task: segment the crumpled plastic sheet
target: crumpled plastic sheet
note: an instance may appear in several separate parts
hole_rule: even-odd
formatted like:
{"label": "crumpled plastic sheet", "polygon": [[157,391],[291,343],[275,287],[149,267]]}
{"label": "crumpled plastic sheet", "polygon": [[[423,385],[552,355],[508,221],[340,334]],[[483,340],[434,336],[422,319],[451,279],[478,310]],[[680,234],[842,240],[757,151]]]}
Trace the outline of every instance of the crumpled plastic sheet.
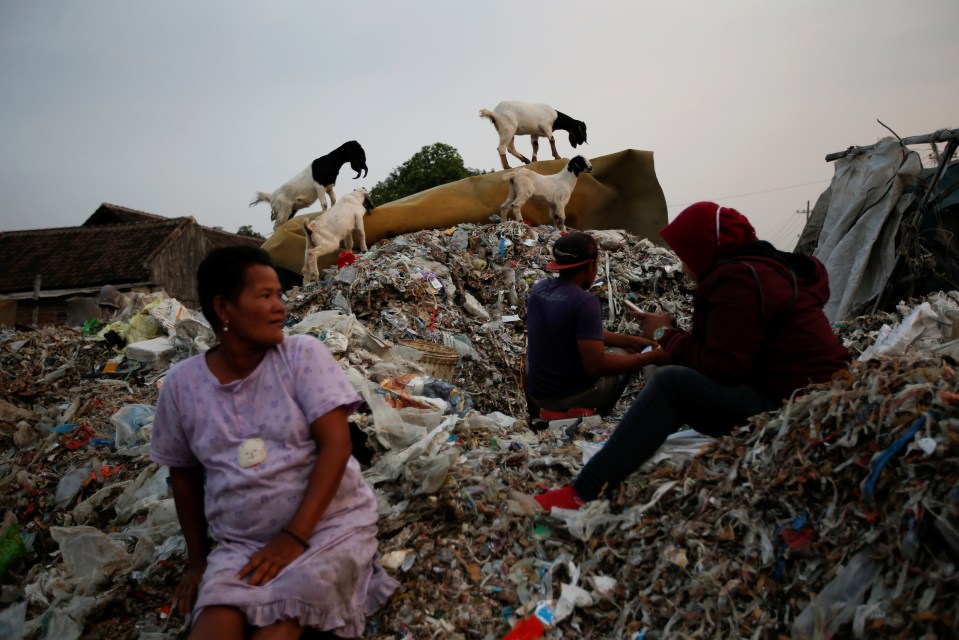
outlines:
{"label": "crumpled plastic sheet", "polygon": [[864,361],[877,356],[888,356],[903,355],[909,350],[935,353],[956,358],[959,354],[959,306],[956,299],[959,295],[940,292],[910,309],[906,304],[899,304],[899,310],[905,317],[895,326],[884,324],[876,334],[874,343],[861,354],[860,359]]}
{"label": "crumpled plastic sheet", "polygon": [[[527,427],[518,374],[525,345],[525,292],[543,276],[555,230],[511,222],[408,234],[385,241],[340,273],[327,271],[323,282],[289,292],[290,328],[340,344],[339,363],[367,405],[350,419],[369,436],[374,461],[364,470],[378,497],[382,562],[402,586],[383,608],[369,616],[366,638],[501,638],[519,621],[547,604],[557,625],[546,637],[582,638],[805,637],[901,637],[954,635],[959,551],[959,398],[952,358],[939,348],[955,338],[939,323],[941,335],[922,334],[899,355],[877,355],[724,438],[703,441],[682,437],[610,495],[578,512],[543,514],[529,495],[570,481],[583,464],[584,451],[601,445],[615,425],[615,417],[532,433]],[[103,343],[62,327],[37,331],[0,331],[0,399],[29,412],[9,412],[17,424],[0,424],[0,506],[16,516],[30,552],[0,604],[25,603],[29,637],[186,637],[187,620],[162,614],[184,567],[185,550],[163,470],[140,454],[126,457],[115,449],[113,417],[124,406],[156,403],[155,383],[83,378],[112,355]],[[600,244],[610,259],[597,290],[608,330],[636,330],[619,305],[623,297],[676,314],[688,324],[691,287],[671,252],[624,233],[605,232]],[[381,381],[421,371],[414,351],[396,343],[409,337],[454,346],[462,356],[450,383],[469,392],[476,406],[463,416],[425,409],[391,407],[377,390]],[[950,319],[949,306],[933,298],[903,302],[899,310],[835,324],[837,332],[857,355],[877,342],[884,323],[892,331],[923,303]],[[113,560],[78,562],[75,543],[81,533]],[[59,481],[75,470],[83,479],[62,509],[53,504]],[[87,595],[78,593],[77,574],[111,578]],[[71,450],[78,437],[65,426],[83,422],[96,437]],[[464,311],[465,291],[491,314],[488,321]],[[641,378],[617,409],[621,414]]]}

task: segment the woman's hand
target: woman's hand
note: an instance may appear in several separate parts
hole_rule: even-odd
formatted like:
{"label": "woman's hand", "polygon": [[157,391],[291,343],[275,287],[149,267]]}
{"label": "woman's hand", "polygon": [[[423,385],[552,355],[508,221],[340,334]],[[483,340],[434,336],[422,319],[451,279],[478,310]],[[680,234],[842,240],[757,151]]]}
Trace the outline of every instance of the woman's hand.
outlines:
{"label": "woman's hand", "polygon": [[191,613],[197,598],[200,583],[206,568],[205,564],[202,565],[190,564],[177,586],[175,591],[173,600],[177,610],[185,616]]}
{"label": "woman's hand", "polygon": [[646,354],[650,360],[646,363],[658,366],[664,366],[670,364],[671,360],[669,353],[661,347],[657,346],[651,351]]}
{"label": "woman's hand", "polygon": [[238,575],[238,579],[246,579],[248,583],[254,586],[259,586],[268,583],[288,565],[305,551],[305,547],[288,535],[281,533],[264,547],[252,555],[246,564],[240,571]]}
{"label": "woman's hand", "polygon": [[640,353],[648,346],[656,346],[657,343],[651,339],[639,336],[629,336],[632,340],[631,350],[636,353]]}
{"label": "woman's hand", "polygon": [[664,327],[671,328],[675,327],[675,318],[672,314],[666,313],[655,313],[639,311],[639,312],[630,309],[630,314],[639,322],[643,337],[651,338],[655,332],[660,327]]}

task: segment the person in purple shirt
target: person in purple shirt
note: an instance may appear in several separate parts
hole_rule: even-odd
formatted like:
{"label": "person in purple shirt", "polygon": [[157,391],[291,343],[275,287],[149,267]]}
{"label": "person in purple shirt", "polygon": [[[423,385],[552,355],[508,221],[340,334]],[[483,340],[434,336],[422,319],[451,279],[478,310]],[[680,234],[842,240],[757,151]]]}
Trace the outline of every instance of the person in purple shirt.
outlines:
{"label": "person in purple shirt", "polygon": [[640,353],[647,346],[656,346],[651,339],[606,331],[603,327],[599,299],[588,291],[598,273],[599,251],[594,238],[587,233],[575,232],[561,237],[553,245],[554,261],[547,265],[547,269],[558,271],[559,277],[538,282],[532,289],[527,299],[527,316],[528,338],[525,377],[525,390],[531,420],[538,418],[540,409],[563,410],[573,408],[590,408],[602,415],[609,415],[624,390],[630,375],[647,365],[659,363],[661,354],[656,350]]}
{"label": "person in purple shirt", "polygon": [[259,249],[239,246],[213,250],[201,263],[197,277],[202,310],[218,337],[218,346],[174,366],[164,380],[157,405],[150,456],[153,461],[169,467],[173,495],[190,562],[174,597],[179,610],[194,611],[191,638],[294,639],[310,628],[313,638],[351,638],[363,636],[366,616],[385,601],[399,584],[377,565],[377,502],[353,456],[347,420],[361,400],[325,346],[312,336],[285,336],[283,329],[286,316],[279,281],[268,254]]}

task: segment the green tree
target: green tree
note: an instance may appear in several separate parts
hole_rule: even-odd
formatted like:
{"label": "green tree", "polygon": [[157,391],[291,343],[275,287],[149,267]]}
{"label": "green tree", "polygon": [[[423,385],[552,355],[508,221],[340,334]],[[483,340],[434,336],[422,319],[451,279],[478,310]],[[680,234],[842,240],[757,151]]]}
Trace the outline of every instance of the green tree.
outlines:
{"label": "green tree", "polygon": [[238,235],[252,237],[261,239],[265,239],[263,235],[253,230],[252,225],[241,225],[235,234]]}
{"label": "green tree", "polygon": [[485,171],[465,167],[462,157],[454,147],[438,142],[425,146],[408,160],[391,172],[385,179],[374,186],[370,193],[373,202],[378,206],[433,187],[471,176],[485,174]]}

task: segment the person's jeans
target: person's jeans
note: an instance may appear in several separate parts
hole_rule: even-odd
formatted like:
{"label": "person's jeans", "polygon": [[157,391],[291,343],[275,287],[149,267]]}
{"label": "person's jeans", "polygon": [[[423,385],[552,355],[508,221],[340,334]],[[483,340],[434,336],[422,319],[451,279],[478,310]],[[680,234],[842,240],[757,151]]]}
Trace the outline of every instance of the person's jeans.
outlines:
{"label": "person's jeans", "polygon": [[[598,378],[594,385],[580,392],[564,397],[547,399],[530,395],[525,389],[526,385],[525,373],[528,369],[528,359],[524,368],[524,391],[531,421],[539,416],[539,410],[543,409],[564,411],[571,408],[587,408],[592,409],[601,416],[606,416],[611,413],[628,385],[633,373],[627,373]],[[632,352],[616,347],[606,347],[605,352],[623,355]]]}
{"label": "person's jeans", "polygon": [[728,434],[733,427],[744,424],[750,416],[779,408],[780,402],[766,398],[748,386],[725,386],[688,367],[670,365],[659,369],[636,398],[607,442],[588,462],[574,481],[574,487],[582,500],[593,500],[614,488],[653,455],[671,433],[685,424],[702,433],[714,437]]}

